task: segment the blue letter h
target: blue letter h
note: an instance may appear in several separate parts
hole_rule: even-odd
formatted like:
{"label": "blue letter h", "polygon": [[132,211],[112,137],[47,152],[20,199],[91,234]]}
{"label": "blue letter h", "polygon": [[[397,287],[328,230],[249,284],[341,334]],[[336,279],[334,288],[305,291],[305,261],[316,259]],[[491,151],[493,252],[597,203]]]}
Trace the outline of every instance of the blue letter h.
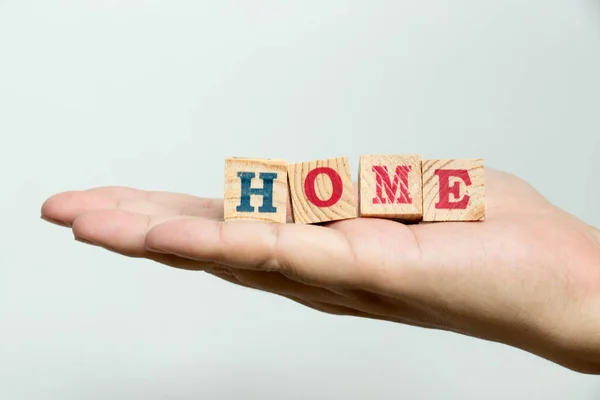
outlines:
{"label": "blue letter h", "polygon": [[238,212],[254,212],[254,207],[252,206],[250,201],[251,195],[263,195],[263,204],[257,209],[261,213],[273,213],[277,212],[277,208],[273,206],[273,182],[277,177],[277,173],[260,173],[259,177],[263,182],[263,188],[259,189],[251,187],[251,181],[255,176],[255,172],[238,172],[237,174],[241,181],[241,190],[240,203],[235,210]]}

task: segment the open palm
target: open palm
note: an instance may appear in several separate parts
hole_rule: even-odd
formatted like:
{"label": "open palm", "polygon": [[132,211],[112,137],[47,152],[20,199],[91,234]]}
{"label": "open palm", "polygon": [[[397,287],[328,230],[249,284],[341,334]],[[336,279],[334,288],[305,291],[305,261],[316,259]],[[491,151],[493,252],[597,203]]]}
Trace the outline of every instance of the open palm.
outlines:
{"label": "open palm", "polygon": [[307,306],[328,313],[380,319],[423,327],[447,330],[512,345],[582,372],[600,371],[600,258],[600,236],[597,230],[553,206],[526,183],[511,175],[486,168],[486,220],[482,222],[437,223],[408,225],[389,220],[360,218],[330,223],[325,225],[274,224],[246,221],[223,221],[223,200],[197,198],[189,195],[112,187],[62,193],[49,198],[42,207],[42,218],[71,228],[78,239],[130,257],[144,257],[173,267],[204,271],[233,283],[281,295]]}

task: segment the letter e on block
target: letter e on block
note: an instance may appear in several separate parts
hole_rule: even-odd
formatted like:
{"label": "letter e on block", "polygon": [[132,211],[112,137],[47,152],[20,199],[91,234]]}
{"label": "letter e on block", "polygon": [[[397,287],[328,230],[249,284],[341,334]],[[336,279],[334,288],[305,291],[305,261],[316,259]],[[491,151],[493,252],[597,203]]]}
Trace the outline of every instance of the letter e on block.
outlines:
{"label": "letter e on block", "polygon": [[285,223],[287,216],[287,168],[288,164],[285,160],[265,159],[256,159],[231,157],[225,160],[224,220],[255,220],[276,223]]}
{"label": "letter e on block", "polygon": [[349,165],[347,157],[336,158],[292,164],[288,165],[288,175],[292,212],[295,223],[310,224],[347,219],[356,218],[356,203]]}
{"label": "letter e on block", "polygon": [[359,217],[373,217],[398,220],[410,222],[419,222],[422,217],[422,184],[421,157],[417,155],[364,155],[360,157],[359,176]]}
{"label": "letter e on block", "polygon": [[485,219],[485,197],[484,174],[484,159],[449,159],[447,160],[424,160],[422,164],[423,196],[423,221],[429,222],[442,221],[481,221]]}

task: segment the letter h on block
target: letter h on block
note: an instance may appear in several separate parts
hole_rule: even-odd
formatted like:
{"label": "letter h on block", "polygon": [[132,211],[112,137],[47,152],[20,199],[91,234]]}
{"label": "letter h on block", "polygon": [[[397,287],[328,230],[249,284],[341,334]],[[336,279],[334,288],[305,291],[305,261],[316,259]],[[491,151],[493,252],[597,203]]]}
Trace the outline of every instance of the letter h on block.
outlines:
{"label": "letter h on block", "polygon": [[448,159],[446,160],[424,160],[422,165],[423,171],[423,221],[429,222],[442,221],[481,221],[485,219],[485,197],[484,174],[484,159]]}
{"label": "letter h on block", "polygon": [[359,174],[359,209],[360,217],[366,217],[390,219],[409,222],[419,222],[422,217],[422,194],[421,157],[417,155],[364,155],[360,157]]}
{"label": "letter h on block", "polygon": [[225,160],[224,220],[256,220],[265,222],[286,223],[287,213],[287,162],[283,160],[265,159],[252,159],[231,157]]}

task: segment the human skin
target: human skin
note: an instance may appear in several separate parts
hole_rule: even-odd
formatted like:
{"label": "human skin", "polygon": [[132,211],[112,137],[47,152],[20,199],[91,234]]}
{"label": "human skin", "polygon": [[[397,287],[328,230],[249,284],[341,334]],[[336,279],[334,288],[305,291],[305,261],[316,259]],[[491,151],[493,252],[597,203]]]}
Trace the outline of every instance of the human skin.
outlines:
{"label": "human skin", "polygon": [[49,198],[42,206],[42,219],[71,228],[76,239],[130,257],[142,257],[176,268],[203,271],[232,283],[280,295],[301,304],[326,313],[376,319],[453,332],[513,346],[579,372],[600,374],[600,231],[554,206],[525,182],[510,174],[487,168],[486,173],[486,220],[482,222],[450,222],[408,225],[389,220],[360,218],[329,223],[324,225],[276,224],[247,221],[223,221],[223,202],[219,199],[199,198],[183,194],[144,191],[130,188],[110,187],[60,193]]}

